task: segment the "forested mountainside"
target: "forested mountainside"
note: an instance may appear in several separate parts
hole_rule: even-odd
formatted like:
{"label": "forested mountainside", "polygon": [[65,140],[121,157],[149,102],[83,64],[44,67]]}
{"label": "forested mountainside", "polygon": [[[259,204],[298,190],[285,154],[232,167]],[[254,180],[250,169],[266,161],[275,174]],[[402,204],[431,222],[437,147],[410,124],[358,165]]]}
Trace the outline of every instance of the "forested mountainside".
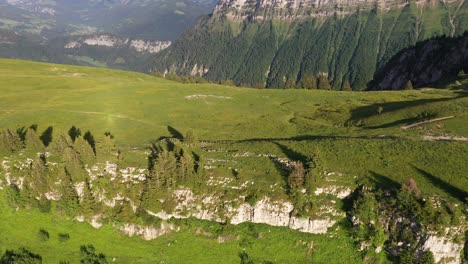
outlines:
{"label": "forested mountainside", "polygon": [[456,38],[441,37],[417,43],[416,46],[403,50],[393,57],[376,75],[374,81],[370,84],[370,88],[374,90],[394,90],[403,89],[409,80],[412,86],[417,87],[425,86],[449,79],[468,72],[468,31],[463,36]]}
{"label": "forested mountainside", "polygon": [[384,1],[370,2],[348,1],[329,2],[299,1],[261,1],[220,1],[216,7],[213,16],[201,18],[196,26],[185,34],[167,50],[155,56],[153,71],[165,73],[170,72],[187,75],[201,75],[212,81],[232,80],[237,84],[245,84],[278,88],[283,88],[288,81],[297,83],[306,76],[315,75],[327,76],[335,89],[340,89],[347,79],[355,90],[366,89],[369,81],[373,79],[375,71],[381,69],[398,52],[421,41],[437,36],[459,36],[468,28],[468,10],[465,1],[444,2],[440,1]]}

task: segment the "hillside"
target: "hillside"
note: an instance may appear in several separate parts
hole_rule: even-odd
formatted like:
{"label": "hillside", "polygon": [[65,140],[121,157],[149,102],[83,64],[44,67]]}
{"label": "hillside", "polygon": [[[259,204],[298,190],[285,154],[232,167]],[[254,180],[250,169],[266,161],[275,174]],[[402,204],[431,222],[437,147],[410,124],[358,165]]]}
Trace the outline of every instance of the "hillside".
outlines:
{"label": "hillside", "polygon": [[[449,85],[452,89],[426,89],[397,92],[345,92],[310,90],[263,90],[227,87],[210,84],[181,84],[143,74],[103,69],[8,60],[0,60],[0,147],[1,225],[0,251],[25,247],[42,256],[46,263],[63,261],[79,262],[81,245],[92,244],[110,260],[120,263],[177,262],[184,258],[191,263],[223,262],[238,263],[252,258],[254,262],[293,263],[316,262],[341,263],[380,262],[385,263],[410,257],[420,260],[429,256],[438,261],[444,258],[450,263],[460,263],[466,226],[464,204],[467,195],[466,162],[468,127],[466,87],[467,79],[462,76]],[[437,122],[434,118],[450,117]]]}
{"label": "hillside", "polygon": [[466,3],[462,1],[445,2],[433,1],[418,2],[380,1],[375,3],[354,1],[320,2],[306,1],[221,1],[216,5],[214,14],[201,20],[169,49],[155,56],[153,71],[162,72],[173,72],[186,75],[201,75],[210,80],[232,80],[237,84],[245,84],[275,88],[282,88],[289,82],[297,83],[306,76],[317,75],[326,75],[336,90],[340,88],[347,79],[355,90],[365,89],[374,76],[375,70],[380,70],[396,53],[421,41],[440,35],[455,36],[461,35],[467,29],[468,21]]}

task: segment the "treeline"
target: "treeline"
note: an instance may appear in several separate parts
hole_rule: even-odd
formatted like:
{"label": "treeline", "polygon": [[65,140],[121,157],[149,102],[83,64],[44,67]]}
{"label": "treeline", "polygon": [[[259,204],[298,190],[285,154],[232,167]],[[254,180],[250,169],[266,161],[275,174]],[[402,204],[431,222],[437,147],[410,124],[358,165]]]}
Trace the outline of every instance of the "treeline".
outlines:
{"label": "treeline", "polygon": [[[289,89],[326,90],[332,90],[333,86],[330,82],[328,78],[325,74],[321,74],[317,75],[304,75],[297,81],[293,79],[287,80],[282,88],[285,89]],[[154,76],[181,83],[188,84],[192,84],[213,83],[226,86],[245,87],[260,89],[266,88],[264,83],[259,83],[251,85],[244,83],[240,83],[236,84],[233,80],[224,80],[213,82],[199,76],[181,76],[174,73],[169,73],[165,75],[161,73],[154,73]],[[349,81],[345,80],[342,85],[340,91],[353,91],[353,90]]]}

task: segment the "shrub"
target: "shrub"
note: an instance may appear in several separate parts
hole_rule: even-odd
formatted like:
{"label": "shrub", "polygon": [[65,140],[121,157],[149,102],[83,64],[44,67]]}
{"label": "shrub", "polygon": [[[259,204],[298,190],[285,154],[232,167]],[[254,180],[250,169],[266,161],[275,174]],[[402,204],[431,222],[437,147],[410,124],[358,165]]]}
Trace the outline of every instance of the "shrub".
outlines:
{"label": "shrub", "polygon": [[60,233],[58,236],[59,241],[61,242],[65,242],[69,240],[70,239],[70,235],[66,233]]}
{"label": "shrub", "polygon": [[44,242],[49,240],[50,236],[48,232],[44,229],[40,229],[38,233],[39,240]]}

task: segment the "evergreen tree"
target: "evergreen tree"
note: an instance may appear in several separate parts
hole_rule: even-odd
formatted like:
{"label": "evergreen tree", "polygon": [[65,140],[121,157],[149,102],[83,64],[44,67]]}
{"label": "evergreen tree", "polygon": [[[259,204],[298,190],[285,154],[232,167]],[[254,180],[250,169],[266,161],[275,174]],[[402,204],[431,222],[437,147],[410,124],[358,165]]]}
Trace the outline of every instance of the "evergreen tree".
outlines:
{"label": "evergreen tree", "polygon": [[50,144],[49,147],[52,153],[58,156],[63,156],[64,152],[67,148],[69,148],[73,147],[73,142],[68,134],[61,131],[59,131]]}
{"label": "evergreen tree", "polygon": [[304,75],[299,82],[299,87],[303,89],[317,89],[317,78],[312,75]]}
{"label": "evergreen tree", "polygon": [[47,165],[46,158],[44,154],[41,154],[32,162],[31,167],[31,182],[34,187],[34,190],[36,194],[36,197],[42,197],[43,195],[44,194],[48,192],[49,188],[49,181],[48,177],[49,175]]}
{"label": "evergreen tree", "polygon": [[349,81],[347,80],[346,79],[343,83],[342,87],[342,91],[352,91],[352,88]]}
{"label": "evergreen tree", "polygon": [[105,255],[101,253],[97,253],[93,245],[87,245],[85,246],[81,246],[80,250],[81,254],[81,258],[80,263],[83,264],[107,264],[106,256]]}
{"label": "evergreen tree", "polygon": [[73,147],[74,145],[73,149],[77,152],[82,163],[86,164],[90,164],[94,162],[95,154],[90,144],[84,138],[80,137],[77,137],[75,141]]}
{"label": "evergreen tree", "polygon": [[194,174],[195,174],[194,167],[194,162],[192,157],[189,151],[185,150],[182,150],[182,154],[178,161],[178,171],[177,173],[180,180],[192,179]]}
{"label": "evergreen tree", "polygon": [[41,264],[42,262],[42,258],[40,255],[33,253],[27,249],[23,248],[21,248],[17,250],[6,250],[5,254],[0,258],[0,264]]}
{"label": "evergreen tree", "polygon": [[419,263],[422,264],[435,264],[435,261],[434,256],[432,252],[428,250],[425,250],[421,255]]}
{"label": "evergreen tree", "polygon": [[407,80],[409,81],[405,84],[404,89],[405,90],[413,90],[413,86],[411,80]]}
{"label": "evergreen tree", "polygon": [[78,210],[79,206],[79,197],[77,193],[70,174],[64,169],[66,168],[61,168],[61,173],[59,174],[62,181],[61,184],[61,197],[58,203],[58,208],[62,211],[67,215],[71,217],[75,216]]}
{"label": "evergreen tree", "polygon": [[242,251],[239,255],[241,261],[239,262],[242,264],[254,264],[254,262],[245,251]]}
{"label": "evergreen tree", "polygon": [[25,144],[26,148],[32,151],[43,151],[44,147],[45,147],[43,143],[40,139],[38,134],[37,133],[33,128],[29,128],[26,132],[25,137]]}
{"label": "evergreen tree", "polygon": [[462,77],[466,74],[465,73],[463,69],[462,70],[461,69],[457,75],[458,77]]}
{"label": "evergreen tree", "polygon": [[323,90],[331,90],[331,86],[329,81],[327,77],[324,75],[320,75],[318,79],[318,89]]}
{"label": "evergreen tree", "polygon": [[187,132],[185,137],[184,140],[187,144],[192,145],[190,144],[195,144],[197,141],[197,139],[193,132],[193,130],[189,129]]}
{"label": "evergreen tree", "polygon": [[93,195],[92,192],[89,180],[87,178],[84,183],[83,189],[80,201],[80,209],[81,213],[85,216],[90,216],[95,212],[97,208],[97,204]]}
{"label": "evergreen tree", "polygon": [[9,153],[16,151],[22,148],[23,146],[20,136],[15,132],[9,129],[4,130],[0,131],[0,152]]}
{"label": "evergreen tree", "polygon": [[298,190],[302,188],[303,188],[305,180],[305,170],[302,162],[300,161],[295,161],[293,169],[288,178],[288,183],[290,190]]}
{"label": "evergreen tree", "polygon": [[108,133],[97,142],[96,143],[96,156],[101,160],[108,160],[116,157],[115,154],[117,151],[114,140],[113,136],[109,133]]}
{"label": "evergreen tree", "polygon": [[296,87],[295,81],[290,79],[288,80],[287,80],[285,84],[284,89],[295,89]]}

